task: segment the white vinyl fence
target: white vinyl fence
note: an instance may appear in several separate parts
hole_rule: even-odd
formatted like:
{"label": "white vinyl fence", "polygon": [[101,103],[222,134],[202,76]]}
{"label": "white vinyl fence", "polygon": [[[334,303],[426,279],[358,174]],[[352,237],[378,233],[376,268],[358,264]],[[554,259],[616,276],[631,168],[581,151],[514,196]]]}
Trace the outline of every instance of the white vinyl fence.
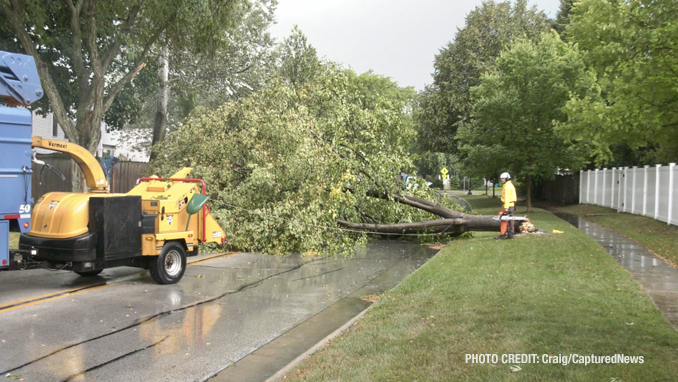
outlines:
{"label": "white vinyl fence", "polygon": [[647,166],[589,170],[580,172],[580,181],[579,204],[593,204],[613,208],[620,212],[625,212],[647,216],[674,225],[678,225],[678,170],[673,162],[667,166],[657,165],[653,167]]}

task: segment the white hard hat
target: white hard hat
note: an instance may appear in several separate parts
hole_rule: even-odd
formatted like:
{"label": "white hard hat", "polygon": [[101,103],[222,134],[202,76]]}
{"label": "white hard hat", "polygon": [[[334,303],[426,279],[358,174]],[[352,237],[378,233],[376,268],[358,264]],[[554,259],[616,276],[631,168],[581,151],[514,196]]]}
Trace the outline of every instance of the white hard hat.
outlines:
{"label": "white hard hat", "polygon": [[503,179],[511,179],[511,177],[509,173],[507,172],[505,172],[501,174],[500,178]]}

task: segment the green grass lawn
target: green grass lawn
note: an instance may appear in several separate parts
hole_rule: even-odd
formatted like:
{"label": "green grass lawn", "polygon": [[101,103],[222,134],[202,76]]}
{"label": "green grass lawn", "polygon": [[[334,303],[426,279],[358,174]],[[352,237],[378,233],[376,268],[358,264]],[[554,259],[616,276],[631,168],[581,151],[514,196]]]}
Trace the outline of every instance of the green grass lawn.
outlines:
{"label": "green grass lawn", "polygon": [[678,264],[678,227],[647,217],[626,213],[619,213],[614,209],[590,205],[571,205],[573,206],[562,207],[557,210],[574,214],[601,225],[636,241],[651,251],[670,262],[675,266]]}
{"label": "green grass lawn", "polygon": [[[546,231],[559,230],[564,234],[536,234],[500,241],[492,239],[493,233],[477,233],[474,238],[454,241],[392,291],[387,292],[353,328],[307,360],[284,380],[313,381],[613,381],[675,381],[678,377],[678,332],[668,323],[635,281],[599,245],[571,225],[541,209],[527,215],[537,227]],[[512,372],[509,368],[515,363],[502,363],[501,355],[514,353],[544,355],[587,355],[610,356],[617,354],[644,357],[644,364],[520,364],[522,371]],[[469,197],[477,212],[493,214],[498,211],[500,201],[482,196]],[[473,364],[464,362],[467,354],[497,354],[500,359],[497,364]]]}

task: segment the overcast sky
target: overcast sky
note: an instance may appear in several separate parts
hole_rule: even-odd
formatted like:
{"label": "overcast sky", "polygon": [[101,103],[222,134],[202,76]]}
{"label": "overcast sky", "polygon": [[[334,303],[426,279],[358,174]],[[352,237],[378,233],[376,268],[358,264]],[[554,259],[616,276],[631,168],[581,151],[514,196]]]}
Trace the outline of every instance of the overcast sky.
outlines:
{"label": "overcast sky", "polygon": [[[279,40],[286,38],[295,23],[308,38],[308,42],[316,48],[319,56],[352,68],[359,74],[370,70],[393,79],[401,86],[412,86],[417,90],[422,90],[425,84],[432,84],[433,60],[440,49],[453,39],[457,29],[464,26],[466,15],[483,1],[479,0],[279,0],[276,15],[277,24],[272,27],[272,35]],[[544,11],[551,18],[555,18],[560,0],[529,0],[530,4]]]}

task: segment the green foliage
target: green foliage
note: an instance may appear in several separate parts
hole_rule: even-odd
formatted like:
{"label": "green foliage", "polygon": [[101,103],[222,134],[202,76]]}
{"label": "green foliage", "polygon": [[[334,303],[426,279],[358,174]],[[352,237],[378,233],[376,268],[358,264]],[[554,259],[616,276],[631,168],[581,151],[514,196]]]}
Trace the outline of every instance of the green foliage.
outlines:
{"label": "green foliage", "polygon": [[274,43],[268,28],[274,23],[275,0],[251,0],[234,9],[232,16],[229,20],[230,26],[226,31],[213,37],[212,49],[200,48],[185,50],[174,50],[171,54],[170,66],[173,98],[172,103],[175,124],[185,118],[195,106],[217,107],[227,101],[246,97],[264,85],[266,80],[275,69],[275,55],[273,51]]}
{"label": "green foliage", "polygon": [[450,185],[451,189],[459,189],[461,185],[461,181],[459,177],[460,176],[455,175],[450,177]]}
{"label": "green foliage", "polygon": [[[395,178],[400,170],[414,167],[407,151],[415,132],[408,122],[402,98],[363,92],[367,84],[384,83],[383,77],[366,74],[359,76],[330,64],[319,64],[312,81],[291,83],[286,80],[275,79],[250,97],[227,103],[215,110],[198,108],[185,123],[167,137],[166,146],[160,153],[154,167],[159,174],[166,176],[182,166],[194,167],[193,175],[207,181],[213,209],[234,248],[272,253],[339,251],[365,239],[363,234],[347,232],[337,227],[335,219],[388,223],[418,221],[432,216],[417,209],[366,196],[368,189],[400,193],[404,185]],[[411,192],[423,197],[433,196],[426,187],[418,187]]]}
{"label": "green foliage", "polygon": [[416,166],[418,175],[421,176],[431,175],[436,176],[440,175],[443,168],[446,168],[450,174],[455,171],[456,157],[453,155],[448,153],[434,152],[424,152],[416,156],[414,162]]}
{"label": "green foliage", "polygon": [[458,134],[465,169],[476,175],[494,179],[500,172],[509,171],[513,177],[525,179],[528,189],[528,201],[531,180],[552,177],[558,168],[578,169],[582,164],[586,146],[566,142],[554,128],[554,121],[564,121],[567,117],[561,109],[572,94],[584,94],[593,83],[593,76],[586,72],[578,52],[564,44],[555,32],[544,35],[542,40],[537,44],[529,40],[519,40],[497,60],[497,71],[484,75],[482,84],[472,90],[475,107],[475,123],[465,125]]}
{"label": "green foliage", "polygon": [[458,128],[470,120],[472,109],[472,102],[470,96],[470,88],[479,85],[482,74],[494,70],[496,58],[516,39],[537,40],[541,33],[550,30],[550,24],[545,14],[534,7],[528,8],[526,0],[518,0],[513,7],[509,1],[498,3],[491,1],[484,2],[467,16],[464,28],[458,30],[453,42],[449,43],[434,59],[434,82],[421,93],[420,109],[417,113],[418,139],[420,150],[436,152],[456,152],[456,143],[454,139]]}
{"label": "green foliage", "polygon": [[403,116],[411,119],[414,108],[415,108],[418,96],[413,87],[402,88],[389,78],[375,74],[371,71],[358,75],[351,82],[360,95],[360,103],[364,108],[372,110],[376,108],[380,100],[385,98],[402,104],[404,113]]}
{"label": "green foliage", "polygon": [[[72,45],[72,36],[66,23],[69,19],[67,8],[61,2],[53,0],[47,0],[38,4],[31,4],[23,1],[18,3],[28,8],[24,15],[20,15],[20,19],[26,23],[34,25],[32,37],[35,41],[36,48],[45,62],[49,64],[49,69],[54,79],[60,86],[60,94],[65,105],[74,105],[77,101],[77,84],[72,81],[72,77],[62,53]],[[18,38],[16,32],[9,23],[4,20],[0,26],[0,50],[5,50],[13,52],[27,53]],[[41,114],[46,115],[50,110],[50,103],[46,95],[30,107]],[[10,12],[10,6],[3,1],[0,5],[0,12]],[[74,109],[69,109],[70,117],[75,118]]]}
{"label": "green foliage", "polygon": [[110,110],[107,120],[115,126],[123,123],[140,110],[134,101],[122,101],[111,108],[116,97],[145,63],[153,47],[165,36],[163,43],[170,44],[176,49],[209,50],[222,33],[237,21],[238,10],[249,2],[237,0],[171,0],[96,2],[92,1],[78,2],[16,0],[0,2],[0,12],[7,21],[0,30],[3,46],[20,47],[35,58],[46,95],[38,106],[53,111],[68,138],[90,150],[98,145],[100,124],[105,113]]}
{"label": "green foliage", "polygon": [[560,0],[560,5],[559,10],[556,17],[555,24],[555,30],[563,37],[562,35],[566,27],[569,23],[570,17],[575,0]]}
{"label": "green foliage", "polygon": [[280,60],[279,75],[290,84],[294,86],[299,86],[313,80],[320,69],[320,63],[315,48],[308,44],[306,36],[295,25],[291,33],[278,48]]}
{"label": "green foliage", "polygon": [[586,64],[597,73],[597,87],[584,94],[575,95],[565,108],[571,122],[561,128],[569,137],[590,139],[598,144],[597,161],[603,163],[611,158],[610,145],[626,144],[633,150],[648,146],[651,153],[645,160],[655,162],[675,162],[678,158],[678,90],[675,85],[678,80],[678,16],[675,0],[583,0],[575,5],[566,33],[571,42],[579,46]]}
{"label": "green foliage", "polygon": [[156,104],[157,92],[158,85],[157,80],[157,75],[158,67],[156,61],[150,61],[142,71],[131,81],[124,85],[122,89],[104,116],[104,120],[108,127],[112,129],[119,130],[127,126],[139,123],[143,123],[144,117],[150,116],[152,119],[153,113],[147,111],[144,116],[144,107],[146,103]]}

